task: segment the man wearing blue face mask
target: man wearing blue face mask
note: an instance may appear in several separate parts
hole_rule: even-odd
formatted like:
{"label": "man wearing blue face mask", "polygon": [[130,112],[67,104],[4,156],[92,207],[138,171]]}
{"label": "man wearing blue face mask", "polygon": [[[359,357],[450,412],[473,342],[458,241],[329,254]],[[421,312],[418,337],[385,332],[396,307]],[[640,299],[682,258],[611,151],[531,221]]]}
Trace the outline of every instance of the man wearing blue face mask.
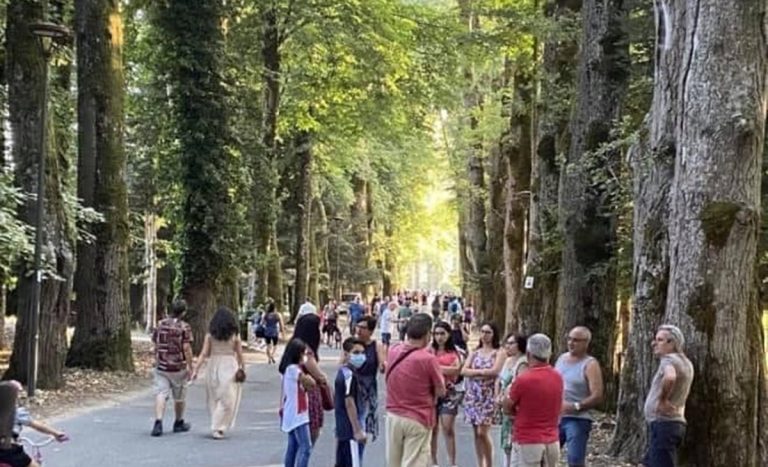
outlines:
{"label": "man wearing blue face mask", "polygon": [[335,467],[362,467],[363,448],[367,439],[360,416],[363,402],[358,387],[357,371],[366,363],[365,344],[360,340],[350,336],[343,343],[342,365],[339,369],[335,381],[335,413],[337,446]]}

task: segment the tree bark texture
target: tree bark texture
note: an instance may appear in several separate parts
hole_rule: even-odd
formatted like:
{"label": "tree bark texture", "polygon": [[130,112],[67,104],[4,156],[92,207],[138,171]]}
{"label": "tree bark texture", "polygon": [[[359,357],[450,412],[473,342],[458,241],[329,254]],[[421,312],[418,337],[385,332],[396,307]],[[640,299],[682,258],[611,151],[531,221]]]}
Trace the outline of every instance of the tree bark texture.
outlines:
{"label": "tree bark texture", "polygon": [[504,244],[503,254],[505,270],[506,304],[504,328],[508,331],[518,330],[519,326],[518,312],[520,307],[521,293],[523,282],[523,268],[525,260],[525,236],[531,176],[532,130],[532,77],[522,64],[514,76],[514,94],[511,102],[509,131],[505,137],[503,143],[507,174],[505,191],[506,195],[505,205]]}
{"label": "tree bark texture", "polygon": [[[469,62],[463,71],[465,86],[463,98],[464,126],[470,137],[463,147],[466,153],[465,164],[465,172],[467,181],[465,234],[467,265],[469,269],[464,271],[463,280],[467,281],[472,295],[477,298],[472,303],[482,316],[489,318],[493,315],[493,290],[491,286],[489,250],[486,220],[486,201],[488,197],[485,168],[482,145],[476,140],[478,136],[474,134],[478,129],[479,121],[477,115],[482,105],[483,97],[476,82],[476,77],[473,65]],[[474,0],[459,0],[458,4],[461,18],[468,33],[471,34],[480,28],[479,18]]]}
{"label": "tree bark texture", "polygon": [[145,331],[148,333],[157,321],[158,303],[159,298],[157,292],[158,282],[158,267],[157,244],[158,235],[157,222],[157,216],[151,212],[145,212],[144,217],[144,266],[146,277],[144,291],[144,321]]}
{"label": "tree bark texture", "polygon": [[490,155],[488,167],[489,183],[489,207],[487,223],[488,231],[489,273],[491,279],[490,284],[492,291],[492,302],[490,308],[491,319],[503,329],[506,318],[508,290],[505,286],[505,242],[504,229],[506,209],[506,189],[508,174],[506,156],[503,152],[505,148],[505,140],[508,130],[500,138],[498,146],[493,149]]}
{"label": "tree bark texture", "polygon": [[[542,59],[543,79],[538,115],[535,149],[531,164],[531,200],[529,205],[528,232],[528,250],[526,254],[526,274],[534,279],[532,288],[522,288],[519,311],[520,331],[527,335],[537,332],[543,332],[551,336],[556,336],[555,323],[558,306],[557,301],[561,252],[558,228],[558,191],[560,172],[558,155],[567,153],[570,141],[567,131],[572,84],[574,80],[578,41],[577,37],[562,38],[553,32],[546,40]],[[581,0],[552,0],[547,3],[547,16],[552,19],[556,26],[578,14],[581,8]]]}
{"label": "tree bark texture", "polygon": [[75,284],[77,315],[76,327],[67,358],[67,366],[129,371],[133,369],[130,327],[128,252],[129,230],[123,110],[124,84],[122,56],[123,30],[119,1],[115,0],[77,0],[75,5],[78,75],[78,196],[86,207],[90,207],[103,214],[105,220],[94,226],[95,241],[78,243],[78,261]]}
{"label": "tree bark texture", "polygon": [[663,2],[659,4],[663,34],[659,33],[663,46],[682,50],[683,61],[676,63],[680,72],[670,85],[678,87],[675,134],[675,173],[670,194],[671,203],[669,239],[670,265],[668,292],[664,320],[681,325],[688,343],[687,350],[697,374],[688,403],[688,441],[683,449],[687,463],[699,466],[741,465],[750,466],[766,465],[765,372],[762,330],[755,278],[758,229],[760,218],[760,181],[766,109],[766,43],[765,26],[766,4],[765,0],[731,1],[698,0],[686,2]]}
{"label": "tree bark texture", "polygon": [[199,0],[191,3],[179,0],[170,0],[160,6],[160,29],[164,35],[175,132],[179,142],[178,152],[181,162],[181,182],[183,195],[181,249],[182,296],[188,301],[188,316],[195,338],[193,349],[199,351],[211,317],[220,298],[226,276],[232,268],[233,244],[230,234],[236,229],[232,224],[232,200],[229,192],[234,179],[232,175],[233,157],[227,147],[230,142],[225,90],[222,83],[223,38],[220,19],[223,6],[221,0]]}
{"label": "tree bark texture", "polygon": [[570,124],[571,142],[561,177],[559,196],[560,229],[563,236],[562,265],[559,288],[559,305],[563,315],[558,321],[557,343],[560,350],[565,350],[565,337],[569,329],[578,325],[588,326],[592,332],[591,352],[601,364],[606,385],[606,401],[612,401],[615,393],[612,362],[616,316],[616,209],[612,198],[616,179],[614,175],[621,156],[618,150],[605,150],[604,145],[609,142],[611,129],[621,115],[622,99],[626,91],[629,71],[628,37],[626,31],[627,6],[623,0],[587,0],[583,3],[581,53],[579,58],[576,106]]}
{"label": "tree bark texture", "polygon": [[5,350],[7,347],[7,342],[5,334],[5,320],[7,312],[7,287],[5,283],[5,278],[1,271],[0,273],[0,350]]}
{"label": "tree bark texture", "polygon": [[[276,165],[277,153],[277,129],[280,100],[281,51],[280,46],[282,41],[277,8],[274,2],[264,2],[262,13],[261,40],[261,57],[263,62],[262,81],[262,102],[261,147],[254,157],[253,164],[253,194],[254,228],[257,258],[257,284],[256,289],[257,303],[264,303],[268,297],[282,300],[282,280],[274,284],[269,284],[270,269],[275,267],[276,261],[279,268],[279,258],[274,257],[280,253],[273,246],[273,238],[279,205],[277,198],[277,191],[279,184],[279,172]],[[278,297],[274,294],[279,290]]]}
{"label": "tree bark texture", "polygon": [[[471,269],[469,262],[468,247],[466,235],[467,214],[466,201],[459,199],[458,206],[458,220],[457,224],[458,232],[459,260],[459,276],[461,279],[461,296],[468,299],[470,291],[468,275]],[[483,312],[476,305],[475,310],[481,313]]]}
{"label": "tree bark texture", "polygon": [[669,196],[674,170],[676,113],[678,95],[677,78],[680,69],[673,65],[682,58],[679,49],[668,49],[660,57],[656,69],[654,97],[647,127],[643,130],[637,143],[630,149],[629,158],[633,173],[633,197],[634,201],[633,224],[633,296],[629,341],[621,374],[617,411],[617,424],[611,447],[612,454],[636,462],[640,461],[646,446],[646,434],[643,407],[655,369],[654,357],[650,345],[665,310],[669,277]]}
{"label": "tree bark texture", "polygon": [[273,223],[270,228],[270,247],[268,259],[268,297],[274,301],[277,310],[281,311],[285,311],[285,301],[283,283],[283,278],[282,259],[279,250],[277,239],[277,234],[276,223]]}
{"label": "tree bark texture", "polygon": [[296,247],[295,258],[296,276],[294,292],[294,300],[290,310],[291,322],[295,319],[300,307],[308,296],[309,264],[309,246],[310,226],[312,206],[312,186],[313,146],[312,135],[307,131],[302,130],[298,134],[295,141],[295,145],[298,179],[297,187],[298,191],[297,195],[298,205],[296,229]]}
{"label": "tree bark texture", "polygon": [[[38,374],[38,388],[53,389],[63,386],[62,371],[66,354],[66,330],[74,265],[74,233],[63,198],[64,192],[69,189],[65,184],[68,162],[63,151],[59,151],[56,139],[64,139],[55,131],[48,131],[49,136],[45,179],[46,191],[43,244],[43,265],[48,272],[43,276],[40,306]],[[9,117],[14,144],[13,151],[16,181],[25,192],[33,193],[37,191],[38,160],[42,147],[41,143],[42,125],[53,127],[50,117],[47,122],[41,121],[41,110],[44,103],[44,60],[36,38],[30,32],[29,23],[42,20],[42,10],[39,2],[23,0],[9,2],[7,13],[7,72],[9,91]],[[8,370],[4,375],[4,379],[16,379],[25,384],[27,379],[28,342],[27,338],[34,274],[31,264],[24,264],[20,271],[17,289],[19,314],[16,327],[13,349]],[[33,226],[36,218],[36,201],[30,198],[20,210],[20,219]],[[69,71],[69,66],[63,66],[64,77]]]}

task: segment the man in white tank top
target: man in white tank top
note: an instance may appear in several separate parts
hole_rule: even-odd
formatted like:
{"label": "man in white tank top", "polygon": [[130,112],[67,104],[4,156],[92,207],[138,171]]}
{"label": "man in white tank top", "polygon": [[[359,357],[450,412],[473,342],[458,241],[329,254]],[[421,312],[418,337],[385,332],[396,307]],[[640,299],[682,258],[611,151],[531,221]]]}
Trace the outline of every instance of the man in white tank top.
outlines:
{"label": "man in white tank top", "polygon": [[567,448],[567,459],[569,467],[586,466],[587,445],[593,420],[590,410],[602,404],[604,393],[603,378],[599,363],[595,358],[588,354],[588,349],[592,334],[588,328],[578,325],[569,332],[567,345],[568,351],[560,356],[557,361],[555,367],[564,379],[564,399],[562,407],[560,427],[560,444]]}

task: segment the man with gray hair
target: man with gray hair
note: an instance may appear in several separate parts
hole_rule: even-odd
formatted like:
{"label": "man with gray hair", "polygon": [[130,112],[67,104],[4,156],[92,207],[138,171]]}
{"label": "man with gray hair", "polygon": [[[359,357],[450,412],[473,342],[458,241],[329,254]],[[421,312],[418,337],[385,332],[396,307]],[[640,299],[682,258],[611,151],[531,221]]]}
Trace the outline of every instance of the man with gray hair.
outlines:
{"label": "man with gray hair", "polygon": [[652,381],[651,387],[645,402],[644,414],[648,427],[648,446],[643,463],[647,467],[673,467],[677,465],[677,451],[686,433],[685,405],[694,375],[693,365],[683,352],[685,342],[682,331],[675,325],[664,324],[659,327],[652,345],[654,354],[660,358],[659,367]]}
{"label": "man with gray hair", "polygon": [[528,338],[526,349],[528,369],[516,377],[503,404],[506,412],[515,416],[512,442],[511,467],[553,467],[557,465],[559,457],[559,440],[558,425],[563,395],[563,381],[561,376],[549,363],[552,351],[551,341],[545,334],[534,334]]}
{"label": "man with gray hair", "polygon": [[586,326],[576,326],[568,332],[567,343],[567,351],[558,358],[554,366],[564,379],[564,397],[560,425],[560,445],[566,447],[567,453],[567,460],[569,467],[581,467],[586,465],[587,447],[593,420],[591,410],[598,406],[602,403],[604,393],[602,373],[598,361],[588,353],[589,345],[591,341],[591,332]]}

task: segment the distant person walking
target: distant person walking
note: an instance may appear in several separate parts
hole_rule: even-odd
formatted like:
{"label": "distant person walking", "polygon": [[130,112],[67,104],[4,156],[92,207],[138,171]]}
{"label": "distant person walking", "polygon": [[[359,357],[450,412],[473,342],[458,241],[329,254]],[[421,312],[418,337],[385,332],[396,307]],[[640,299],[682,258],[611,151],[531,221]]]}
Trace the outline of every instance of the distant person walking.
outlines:
{"label": "distant person walking", "polygon": [[155,411],[155,420],[151,435],[160,437],[163,433],[162,419],[164,415],[167,399],[172,396],[174,401],[175,420],[173,426],[173,432],[188,432],[192,425],[184,421],[185,401],[187,383],[192,373],[193,356],[191,347],[191,343],[193,339],[191,327],[183,319],[187,309],[186,301],[178,300],[171,305],[171,316],[160,321],[154,330],[151,339],[154,344],[156,364],[154,371]]}
{"label": "distant person walking", "polygon": [[316,314],[317,310],[316,306],[312,303],[310,298],[306,297],[305,301],[299,308],[297,316],[301,317],[307,314]]}
{"label": "distant person walking", "polygon": [[276,364],[275,353],[278,342],[278,337],[285,334],[285,327],[282,315],[277,312],[274,302],[269,302],[267,305],[265,314],[263,320],[264,332],[264,336],[267,347],[266,348],[266,353],[268,360],[268,364]]}
{"label": "distant person walking", "polygon": [[370,434],[370,442],[374,441],[378,438],[379,430],[378,405],[378,392],[377,377],[379,372],[384,370],[386,363],[385,349],[382,344],[373,339],[377,318],[370,316],[363,316],[356,326],[358,340],[362,342],[365,348],[366,362],[357,371],[358,382],[360,387],[360,396],[363,403],[362,412],[365,433]]}
{"label": "distant person walking", "polygon": [[397,318],[399,335],[399,340],[404,341],[406,337],[406,331],[409,320],[413,316],[413,312],[411,308],[410,303],[406,301],[402,304],[398,310]]}
{"label": "distant person walking", "polygon": [[211,431],[213,439],[222,439],[226,431],[234,426],[240,401],[242,385],[235,381],[238,371],[244,372],[244,363],[241,340],[238,331],[238,324],[234,315],[229,309],[222,307],[213,316],[209,325],[209,331],[205,338],[201,352],[198,358],[192,374],[192,379],[196,378],[201,367],[207,362],[205,377],[206,398],[211,420]]}
{"label": "distant person walking", "polygon": [[677,451],[686,433],[685,406],[694,375],[693,365],[683,352],[685,343],[682,331],[676,326],[666,324],[659,327],[652,345],[654,354],[660,359],[659,367],[653,379],[644,407],[644,414],[648,427],[648,446],[643,463],[647,467],[673,467],[677,465]]}
{"label": "distant person walking", "polygon": [[470,335],[468,325],[463,324],[460,316],[455,316],[451,318],[451,333],[453,342],[456,347],[462,354],[462,356],[467,356],[468,352],[468,340],[470,339]]}
{"label": "distant person walking", "polygon": [[356,329],[356,325],[365,314],[365,308],[361,302],[360,296],[356,296],[353,302],[349,306],[348,311],[349,315],[349,319],[350,335],[355,337]]}
{"label": "distant person walking", "polygon": [[429,345],[432,320],[428,314],[417,314],[411,318],[407,331],[408,342],[392,346],[389,350],[387,366],[387,421],[387,467],[427,467],[430,461],[430,445],[432,430],[436,423],[435,401],[446,394],[443,377],[436,356],[425,349]]}
{"label": "distant person walking", "polygon": [[564,381],[564,397],[562,408],[560,427],[560,444],[566,446],[568,467],[577,467],[584,466],[586,462],[587,446],[593,420],[591,410],[602,403],[604,394],[602,373],[598,361],[588,353],[591,336],[590,330],[582,326],[576,326],[569,332],[567,340],[568,351],[560,356],[555,365],[556,370],[560,373]]}
{"label": "distant person walking", "polygon": [[393,327],[393,322],[396,321],[395,312],[398,304],[394,301],[390,301],[382,310],[379,317],[380,338],[381,344],[388,349],[391,344]]}
{"label": "distant person walking", "polygon": [[489,432],[497,413],[496,401],[494,397],[495,383],[507,356],[500,349],[500,338],[498,330],[495,324],[488,322],[481,326],[480,346],[468,356],[461,373],[465,378],[465,386],[464,409],[465,421],[473,426],[475,449],[479,467],[493,467],[493,445]]}
{"label": "distant person walking", "polygon": [[514,417],[511,467],[554,467],[559,464],[558,425],[563,397],[563,380],[559,373],[548,364],[551,354],[551,341],[545,334],[533,334],[527,341],[526,348],[527,352],[528,370],[518,376],[512,384],[504,404],[506,411]]}

